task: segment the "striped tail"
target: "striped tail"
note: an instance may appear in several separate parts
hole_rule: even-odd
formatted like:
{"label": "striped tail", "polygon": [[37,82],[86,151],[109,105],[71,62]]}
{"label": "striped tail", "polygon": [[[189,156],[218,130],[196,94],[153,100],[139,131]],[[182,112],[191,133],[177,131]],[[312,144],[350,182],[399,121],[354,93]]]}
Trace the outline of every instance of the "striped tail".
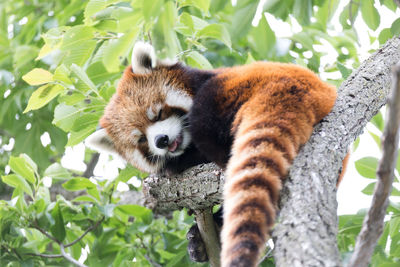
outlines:
{"label": "striped tail", "polygon": [[235,139],[232,149],[232,155],[227,167],[224,191],[224,223],[221,237],[222,245],[221,262],[223,267],[256,266],[275,220],[282,180],[287,174],[289,168],[301,145],[307,141],[311,134],[313,124],[307,116],[290,116],[294,113],[286,113],[287,116],[279,114],[267,114],[263,113],[262,120],[254,121],[258,117],[238,119],[239,124],[236,128]]}

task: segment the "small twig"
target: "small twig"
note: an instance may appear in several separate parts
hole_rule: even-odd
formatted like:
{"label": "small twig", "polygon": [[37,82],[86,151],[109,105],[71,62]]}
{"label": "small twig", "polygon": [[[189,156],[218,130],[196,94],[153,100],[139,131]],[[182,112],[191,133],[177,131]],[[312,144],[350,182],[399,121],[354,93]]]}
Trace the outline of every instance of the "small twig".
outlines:
{"label": "small twig", "polygon": [[91,158],[89,162],[85,171],[82,176],[88,178],[92,177],[93,175],[94,168],[95,168],[98,162],[100,154],[98,153],[93,153]]}
{"label": "small twig", "polygon": [[397,149],[399,140],[400,112],[400,60],[392,69],[393,74],[392,89],[391,97],[388,102],[388,117],[382,138],[383,150],[383,154],[378,167],[377,174],[378,180],[376,184],[371,207],[364,220],[360,234],[358,236],[354,252],[349,263],[348,267],[368,266],[368,264],[377,242],[383,231],[384,219],[389,201],[388,200],[392,187],[397,156]]}
{"label": "small twig", "polygon": [[400,8],[400,0],[394,0],[395,4]]}
{"label": "small twig", "polygon": [[47,237],[57,243],[59,244],[62,243],[51,235],[46,232],[46,231],[42,229],[37,225],[32,225],[32,227],[38,230]]}
{"label": "small twig", "polygon": [[80,267],[88,267],[88,266],[82,263],[81,263],[73,258],[68,254],[65,252],[64,245],[62,244],[60,244],[60,247],[61,253],[65,259],[76,265]]}
{"label": "small twig", "polygon": [[47,258],[56,258],[63,257],[67,260],[76,265],[80,267],[88,267],[73,258],[67,253],[65,252],[65,248],[72,246],[78,242],[86,235],[91,231],[96,228],[97,228],[100,223],[105,219],[104,215],[102,218],[93,225],[88,228],[82,235],[72,242],[68,244],[64,245],[64,244],[42,229],[36,224],[37,225],[32,225],[32,227],[38,230],[47,237],[53,241],[59,244],[61,252],[61,254],[57,254],[53,255],[49,254],[45,254],[27,253],[27,255],[44,257]]}
{"label": "small twig", "polygon": [[353,28],[353,23],[354,25],[353,21],[352,6],[354,4],[353,0],[351,0],[349,3],[349,8],[348,12],[349,10],[349,16],[350,24]]}
{"label": "small twig", "polygon": [[28,253],[25,255],[36,256],[37,256],[45,258],[59,258],[64,256],[60,254],[48,254],[32,253]]}
{"label": "small twig", "polygon": [[195,211],[196,217],[196,221],[203,241],[205,245],[210,264],[213,267],[220,267],[220,252],[221,248],[219,240],[219,236],[214,223],[213,215],[211,209],[206,209],[208,210]]}
{"label": "small twig", "polygon": [[159,264],[152,259],[151,259],[149,255],[145,254],[144,255],[144,256],[153,267],[161,267],[163,266]]}
{"label": "small twig", "polygon": [[72,242],[63,246],[66,248],[72,246],[78,242],[87,234],[91,231],[98,227],[98,226],[105,218],[103,215],[102,219],[101,219],[95,223],[95,224],[89,227],[82,235]]}
{"label": "small twig", "polygon": [[258,265],[259,265],[268,258],[273,257],[272,252],[273,254],[273,249],[270,248],[264,256],[259,260]]}

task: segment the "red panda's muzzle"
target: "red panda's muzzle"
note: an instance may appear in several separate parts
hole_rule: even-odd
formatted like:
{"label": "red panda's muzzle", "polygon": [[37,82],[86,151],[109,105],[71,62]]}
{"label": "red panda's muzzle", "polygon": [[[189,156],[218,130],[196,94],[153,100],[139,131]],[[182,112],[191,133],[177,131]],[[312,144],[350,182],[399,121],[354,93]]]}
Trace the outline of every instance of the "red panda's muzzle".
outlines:
{"label": "red panda's muzzle", "polygon": [[168,147],[168,151],[173,152],[174,152],[178,149],[181,144],[182,144],[183,140],[182,134],[180,134]]}

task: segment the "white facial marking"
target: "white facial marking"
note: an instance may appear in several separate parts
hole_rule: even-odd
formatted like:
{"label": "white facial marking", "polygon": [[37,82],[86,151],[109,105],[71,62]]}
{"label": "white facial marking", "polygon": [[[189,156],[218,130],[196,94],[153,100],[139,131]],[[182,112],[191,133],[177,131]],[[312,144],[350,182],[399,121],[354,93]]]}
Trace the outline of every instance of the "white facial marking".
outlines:
{"label": "white facial marking", "polygon": [[148,163],[148,162],[139,150],[135,149],[134,150],[130,150],[126,152],[126,157],[129,162],[134,166],[138,168],[143,171],[151,173],[157,172],[160,166],[155,165],[153,166]]}
{"label": "white facial marking", "polygon": [[149,107],[146,112],[147,117],[152,121],[153,120],[157,117],[162,107],[162,105],[161,104],[157,104],[152,107]]}
{"label": "white facial marking", "polygon": [[105,129],[100,129],[91,134],[90,136],[85,139],[85,145],[90,148],[100,152],[104,152],[114,154],[116,153],[113,143],[111,139],[107,134]]}
{"label": "white facial marking", "polygon": [[141,131],[137,129],[133,129],[131,132],[132,138],[134,142],[137,142],[140,137],[141,137],[142,133]]}
{"label": "white facial marking", "polygon": [[170,106],[177,107],[179,107],[187,111],[189,111],[193,104],[193,102],[192,97],[184,93],[173,89],[169,89],[167,92],[166,100],[166,104]]}
{"label": "white facial marking", "polygon": [[157,60],[157,65],[167,66],[171,66],[176,64],[179,61],[175,58],[165,58],[167,59]]}
{"label": "white facial marking", "polygon": [[[159,121],[148,127],[146,132],[150,151],[155,155],[166,156],[177,156],[183,153],[183,150],[189,145],[190,141],[190,135],[187,131],[182,129],[182,120],[175,116],[173,116],[161,121]],[[168,148],[159,149],[161,148],[156,147],[155,140],[156,135],[167,135],[170,141],[175,140],[181,133],[183,136],[183,140],[179,150],[180,151],[170,152],[169,153]]]}
{"label": "white facial marking", "polygon": [[[132,68],[133,72],[139,74],[146,74],[151,73],[152,69],[156,66],[156,61],[157,63],[155,52],[153,46],[147,43],[139,41],[135,45],[132,52],[132,56],[131,60]],[[151,62],[151,68],[148,68],[148,66],[144,66],[143,63],[143,58],[147,58],[146,57],[150,58]]]}
{"label": "white facial marking", "polygon": [[149,120],[153,120],[156,116],[156,115],[153,111],[151,107],[149,107],[146,112],[146,114]]}

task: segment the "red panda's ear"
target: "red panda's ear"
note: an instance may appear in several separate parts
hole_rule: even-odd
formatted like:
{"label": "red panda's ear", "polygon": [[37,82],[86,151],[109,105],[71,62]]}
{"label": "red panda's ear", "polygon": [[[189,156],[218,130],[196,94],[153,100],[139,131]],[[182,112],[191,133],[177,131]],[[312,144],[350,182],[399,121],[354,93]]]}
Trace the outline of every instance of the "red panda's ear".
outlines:
{"label": "red panda's ear", "polygon": [[132,66],[132,72],[136,74],[148,74],[152,72],[153,68],[157,67],[156,66],[157,61],[154,48],[150,44],[139,41],[135,45],[132,52],[132,58],[131,62]]}
{"label": "red panda's ear", "polygon": [[106,132],[106,130],[104,129],[99,129],[86,138],[84,142],[86,146],[97,151],[101,152],[105,152],[113,154],[116,153],[115,147],[113,142]]}

